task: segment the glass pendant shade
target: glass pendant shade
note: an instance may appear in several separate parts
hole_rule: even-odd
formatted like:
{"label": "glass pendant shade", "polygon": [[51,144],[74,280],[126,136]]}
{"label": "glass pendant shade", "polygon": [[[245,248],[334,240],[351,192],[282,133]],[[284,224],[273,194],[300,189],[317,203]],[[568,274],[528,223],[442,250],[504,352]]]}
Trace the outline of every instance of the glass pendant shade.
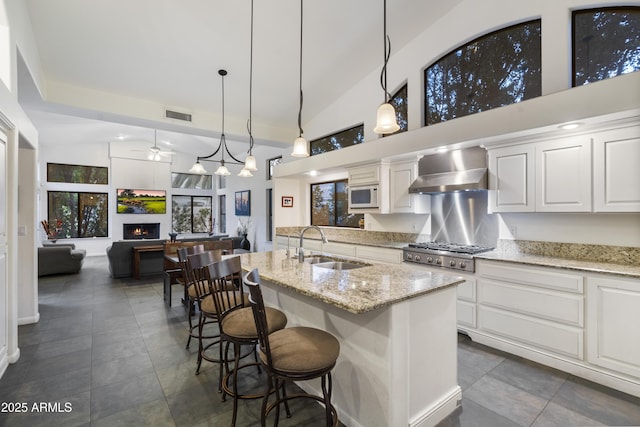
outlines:
{"label": "glass pendant shade", "polygon": [[376,126],[373,131],[378,134],[389,134],[397,131],[401,128],[397,123],[396,119],[396,115],[394,107],[388,103],[384,103],[379,106],[377,113],[377,117]]}
{"label": "glass pendant shade", "polygon": [[214,173],[214,174],[219,175],[226,176],[230,175],[230,172],[223,162]]}
{"label": "glass pendant shade", "polygon": [[245,166],[238,174],[238,176],[243,177],[252,177],[253,175],[250,170],[248,170]]}
{"label": "glass pendant shade", "polygon": [[191,173],[200,174],[204,174],[207,172],[204,168],[199,162],[200,161],[196,161],[189,171]]}
{"label": "glass pendant shade", "polygon": [[305,140],[302,136],[299,136],[299,137],[295,139],[294,143],[293,152],[290,154],[295,157],[308,157],[309,155],[306,138]]}
{"label": "glass pendant shade", "polygon": [[255,157],[251,154],[250,154],[246,157],[243,170],[245,169],[248,171],[257,171],[257,166]]}
{"label": "glass pendant shade", "polygon": [[161,156],[160,154],[156,152],[153,152],[148,155],[148,160],[156,161],[160,161],[161,160]]}

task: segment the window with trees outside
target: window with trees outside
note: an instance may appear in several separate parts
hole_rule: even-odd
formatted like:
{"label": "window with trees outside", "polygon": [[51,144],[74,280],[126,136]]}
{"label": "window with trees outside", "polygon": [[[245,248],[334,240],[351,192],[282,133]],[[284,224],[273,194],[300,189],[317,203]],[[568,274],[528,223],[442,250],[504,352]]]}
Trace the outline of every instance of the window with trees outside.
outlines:
{"label": "window with trees outside", "polygon": [[87,166],[51,163],[47,163],[47,182],[54,182],[70,183],[83,184],[93,184],[108,185],[108,168],[106,167]]}
{"label": "window with trees outside", "polygon": [[48,221],[50,233],[48,237],[57,239],[108,237],[108,193],[71,192],[57,191],[48,191]]}
{"label": "window with trees outside", "polygon": [[312,141],[310,143],[311,156],[335,150],[362,143],[364,142],[364,124],[359,125]]}
{"label": "window with trees outside", "polygon": [[212,215],[212,196],[188,196],[174,195],[172,198],[172,231],[178,233],[209,233],[213,232],[214,225]]}
{"label": "window with trees outside", "polygon": [[536,20],[504,28],[480,37],[452,51],[424,70],[425,92],[425,125],[430,125],[537,97],[541,95],[541,20]]}
{"label": "window with trees outside", "polygon": [[359,228],[359,223],[360,219],[364,218],[364,214],[348,214],[348,187],[347,180],[340,180],[328,182],[311,184],[311,225],[348,227]]}
{"label": "window with trees outside", "polygon": [[624,74],[640,71],[640,7],[614,7],[573,11],[573,86],[579,86]]}

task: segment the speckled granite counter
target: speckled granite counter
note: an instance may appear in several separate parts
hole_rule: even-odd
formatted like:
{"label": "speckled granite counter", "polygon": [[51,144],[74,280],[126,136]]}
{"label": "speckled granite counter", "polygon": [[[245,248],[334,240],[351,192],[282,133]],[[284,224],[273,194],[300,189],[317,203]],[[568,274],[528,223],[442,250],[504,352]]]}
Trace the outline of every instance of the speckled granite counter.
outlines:
{"label": "speckled granite counter", "polygon": [[640,248],[599,245],[592,245],[565,243],[549,242],[499,240],[497,250],[476,255],[475,258],[548,267],[553,267],[593,273],[599,273],[623,276],[634,278],[640,278]]}
{"label": "speckled granite counter", "polygon": [[440,274],[413,268],[406,265],[394,265],[392,269],[388,264],[367,262],[365,267],[342,271],[318,267],[308,263],[300,263],[294,258],[287,259],[284,250],[241,254],[243,268],[248,271],[258,267],[260,277],[278,285],[292,289],[301,294],[309,296],[356,314],[363,313],[460,283],[463,279],[454,275]]}

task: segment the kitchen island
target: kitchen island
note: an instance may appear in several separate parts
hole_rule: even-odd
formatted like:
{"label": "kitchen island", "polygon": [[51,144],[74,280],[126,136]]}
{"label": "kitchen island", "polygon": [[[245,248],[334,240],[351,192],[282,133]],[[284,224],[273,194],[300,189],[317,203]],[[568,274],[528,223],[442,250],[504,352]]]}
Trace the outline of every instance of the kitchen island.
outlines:
{"label": "kitchen island", "polygon": [[[333,401],[341,420],[347,426],[422,426],[434,425],[456,409],[461,398],[461,390],[457,383],[456,285],[464,280],[459,277],[430,272],[405,265],[366,262],[361,267],[345,270],[331,269],[287,257],[284,251],[241,254],[244,270],[259,269],[265,302],[286,312],[290,325],[312,326],[328,331],[339,339],[341,346],[340,356],[333,372]],[[309,392],[320,394],[319,381],[298,384]]]}

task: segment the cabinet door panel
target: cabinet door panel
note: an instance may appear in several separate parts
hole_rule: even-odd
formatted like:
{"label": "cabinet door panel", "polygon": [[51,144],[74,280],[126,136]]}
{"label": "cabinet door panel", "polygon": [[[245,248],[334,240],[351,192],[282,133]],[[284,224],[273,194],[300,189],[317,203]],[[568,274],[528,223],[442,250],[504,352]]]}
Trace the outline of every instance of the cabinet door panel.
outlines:
{"label": "cabinet door panel", "polygon": [[640,127],[634,127],[601,133],[594,136],[594,186],[595,210],[602,212],[640,212],[640,169],[638,165],[640,157]]}
{"label": "cabinet door panel", "polygon": [[527,144],[526,145],[494,149],[488,151],[490,173],[489,177],[490,195],[490,206],[494,212],[532,212],[535,208],[534,191],[535,187],[533,166],[534,154],[533,145]]}
{"label": "cabinet door panel", "polygon": [[640,378],[640,335],[637,330],[640,323],[640,280],[618,280],[595,276],[588,278],[588,362]]}
{"label": "cabinet door panel", "polygon": [[466,326],[472,328],[476,328],[476,306],[475,304],[457,300],[457,323],[462,326]]}
{"label": "cabinet door panel", "polygon": [[538,144],[536,150],[536,210],[543,212],[584,212],[591,211],[591,138],[584,137],[572,138],[546,142]]}

